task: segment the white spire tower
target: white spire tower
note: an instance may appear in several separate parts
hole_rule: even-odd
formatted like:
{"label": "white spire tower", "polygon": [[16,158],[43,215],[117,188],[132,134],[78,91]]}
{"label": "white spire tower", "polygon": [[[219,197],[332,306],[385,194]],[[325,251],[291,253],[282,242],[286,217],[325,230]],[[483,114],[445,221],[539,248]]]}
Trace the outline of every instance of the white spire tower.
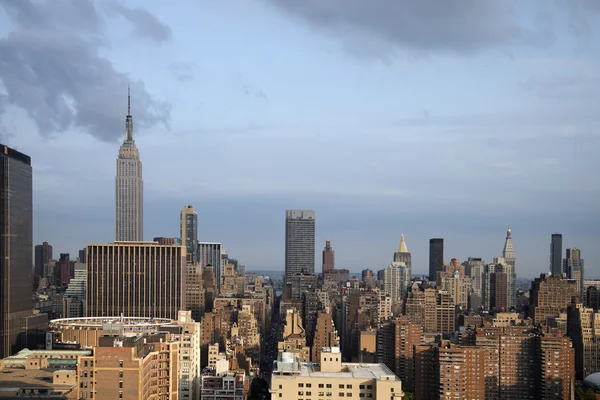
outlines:
{"label": "white spire tower", "polygon": [[512,239],[512,231],[509,224],[507,231],[507,235],[506,237],[502,255],[505,261],[505,265],[507,274],[508,292],[509,302],[508,306],[511,307],[516,306],[516,277],[515,256],[513,244]]}
{"label": "white spire tower", "polygon": [[133,122],[131,114],[130,92],[128,87],[128,110],[126,118],[126,133],[124,141],[120,148],[117,163],[115,183],[115,241],[143,241],[143,193],[142,164],[140,160],[139,153],[133,137]]}

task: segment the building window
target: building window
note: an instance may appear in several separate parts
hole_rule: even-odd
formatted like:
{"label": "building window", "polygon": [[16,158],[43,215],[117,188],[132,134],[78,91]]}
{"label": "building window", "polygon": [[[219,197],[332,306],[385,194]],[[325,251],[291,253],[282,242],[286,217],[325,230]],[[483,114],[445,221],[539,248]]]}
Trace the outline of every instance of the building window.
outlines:
{"label": "building window", "polygon": [[304,384],[302,383],[298,383],[298,387],[304,387]]}
{"label": "building window", "polygon": [[279,393],[279,397],[281,398],[282,397],[282,393]]}
{"label": "building window", "polygon": [[339,392],[339,397],[344,397],[344,393],[343,392]]}
{"label": "building window", "polygon": [[304,392],[303,391],[299,391],[298,394],[299,396],[303,396],[304,394]]}
{"label": "building window", "polygon": [[339,388],[342,389],[344,388],[344,384],[339,384]]}
{"label": "building window", "polygon": [[359,389],[364,390],[365,389],[365,385],[359,385]]}
{"label": "building window", "polygon": [[282,385],[279,385],[279,389],[282,389]]}
{"label": "building window", "polygon": [[312,386],[312,384],[311,383],[307,383],[306,386],[307,388],[311,388]]}
{"label": "building window", "polygon": [[326,388],[330,388],[333,386],[330,384],[326,384]]}
{"label": "building window", "polygon": [[346,385],[347,390],[348,389],[351,389],[353,387],[351,386],[353,385],[350,384]]}
{"label": "building window", "polygon": [[373,386],[372,388],[372,385],[367,385],[367,389],[370,390],[372,390]]}
{"label": "building window", "polygon": [[123,368],[123,360],[119,360],[120,369],[121,368]]}
{"label": "building window", "polygon": [[119,371],[119,378],[123,378],[123,371]]}
{"label": "building window", "polygon": [[121,390],[119,393],[119,398],[123,398],[123,393]]}
{"label": "building window", "polygon": [[123,383],[121,380],[119,383],[119,388],[123,388]]}
{"label": "building window", "polygon": [[311,396],[312,393],[309,391],[310,392],[306,392],[306,396]]}
{"label": "building window", "polygon": [[365,393],[360,393],[359,396],[360,398],[364,398],[365,397]]}
{"label": "building window", "polygon": [[348,394],[347,392],[347,397],[352,397],[352,393],[350,391]]}
{"label": "building window", "polygon": [[324,386],[324,384],[319,384],[318,386],[319,388],[323,388]]}

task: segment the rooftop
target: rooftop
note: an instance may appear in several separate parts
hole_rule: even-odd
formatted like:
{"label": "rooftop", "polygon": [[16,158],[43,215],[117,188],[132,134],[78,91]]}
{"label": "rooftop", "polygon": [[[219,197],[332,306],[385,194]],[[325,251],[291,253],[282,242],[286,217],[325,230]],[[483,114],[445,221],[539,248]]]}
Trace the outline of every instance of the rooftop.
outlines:
{"label": "rooftop", "polygon": [[338,372],[321,372],[319,363],[301,362],[294,361],[293,363],[278,361],[276,367],[273,373],[274,375],[296,377],[294,376],[308,377],[331,378],[337,379],[352,378],[370,379],[381,380],[385,377],[389,380],[399,380],[389,368],[383,364],[369,363],[342,363],[342,371]]}
{"label": "rooftop", "polygon": [[[53,384],[53,373],[63,369],[54,369],[50,368],[46,369],[31,369],[29,370],[16,368],[14,369],[5,369],[0,372],[0,398],[2,398],[4,394],[12,392],[19,389],[43,388],[50,389],[54,391],[66,391],[71,389],[74,385],[66,384],[68,385]],[[76,370],[71,370],[69,371],[76,375]]]}

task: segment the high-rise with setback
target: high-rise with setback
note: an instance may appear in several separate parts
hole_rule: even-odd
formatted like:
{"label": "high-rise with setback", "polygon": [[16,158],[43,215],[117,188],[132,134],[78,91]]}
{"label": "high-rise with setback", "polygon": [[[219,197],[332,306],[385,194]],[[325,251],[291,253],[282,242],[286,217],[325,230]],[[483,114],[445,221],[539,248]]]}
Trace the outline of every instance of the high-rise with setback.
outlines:
{"label": "high-rise with setback", "polygon": [[115,182],[115,233],[116,241],[143,241],[143,193],[142,164],[140,160],[139,153],[133,137],[133,120],[131,115],[130,96],[128,92],[128,113],[126,117],[126,132],[125,139],[120,148],[117,163]]}
{"label": "high-rise with setback", "polygon": [[507,281],[507,287],[508,307],[512,307],[516,306],[516,279],[517,279],[515,266],[516,262],[513,243],[512,240],[512,231],[509,225],[507,229],[507,234],[503,250],[502,257],[504,260],[504,272],[506,273]]}
{"label": "high-rise with setback", "polygon": [[329,238],[327,238],[325,247],[322,254],[322,271],[323,275],[328,272],[334,271],[335,267],[335,252],[331,246],[331,242]]}
{"label": "high-rise with setback", "polygon": [[188,257],[191,261],[196,263],[199,262],[199,257],[197,235],[197,225],[198,217],[197,213],[192,205],[188,205],[181,211],[180,230],[181,243],[186,247]]}
{"label": "high-rise with setback", "polygon": [[43,277],[44,273],[44,265],[48,263],[52,258],[53,254],[52,253],[53,247],[47,242],[43,242],[43,244],[35,246],[35,267],[34,272],[36,277]]}
{"label": "high-rise with setback", "polygon": [[315,270],[315,212],[310,210],[286,210],[285,247],[285,277],[287,282],[290,282],[293,275],[304,272],[306,274],[314,274]]}

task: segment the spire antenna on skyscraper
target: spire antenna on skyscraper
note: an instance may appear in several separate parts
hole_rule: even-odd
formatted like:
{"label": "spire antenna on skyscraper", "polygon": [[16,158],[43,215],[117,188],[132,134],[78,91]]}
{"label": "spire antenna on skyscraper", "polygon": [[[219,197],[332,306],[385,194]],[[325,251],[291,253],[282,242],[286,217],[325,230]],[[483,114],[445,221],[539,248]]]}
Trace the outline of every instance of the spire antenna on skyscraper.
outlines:
{"label": "spire antenna on skyscraper", "polygon": [[128,84],[128,112],[127,116],[131,116],[130,107],[130,87]]}

